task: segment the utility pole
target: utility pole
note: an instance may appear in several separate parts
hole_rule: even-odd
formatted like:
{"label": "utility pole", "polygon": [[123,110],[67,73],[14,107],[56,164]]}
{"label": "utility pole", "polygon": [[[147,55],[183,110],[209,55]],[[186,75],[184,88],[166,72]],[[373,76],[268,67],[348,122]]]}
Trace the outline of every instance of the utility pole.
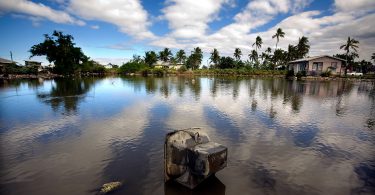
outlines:
{"label": "utility pole", "polygon": [[12,61],[13,63],[13,58],[12,51],[10,51],[11,62]]}

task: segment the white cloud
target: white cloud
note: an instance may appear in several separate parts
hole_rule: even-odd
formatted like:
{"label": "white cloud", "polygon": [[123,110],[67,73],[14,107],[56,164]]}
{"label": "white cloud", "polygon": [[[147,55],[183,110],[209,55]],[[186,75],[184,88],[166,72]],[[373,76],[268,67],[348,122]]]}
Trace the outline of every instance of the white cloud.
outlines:
{"label": "white cloud", "polygon": [[354,0],[356,1],[350,0],[335,0],[335,7],[340,11],[361,12],[370,11],[374,11],[375,7],[375,1],[373,0]]}
{"label": "white cloud", "polygon": [[[274,48],[276,41],[272,36],[280,26],[286,34],[280,41],[278,47],[287,49],[288,44],[297,44],[299,37],[305,36],[309,38],[311,46],[309,55],[319,55],[326,54],[330,55],[340,53],[339,46],[344,43],[347,37],[350,36],[360,41],[360,46],[359,53],[361,58],[369,59],[370,53],[375,51],[375,30],[370,26],[375,19],[375,14],[360,14],[353,12],[336,10],[332,15],[323,15],[321,11],[312,11],[300,12],[312,1],[308,0],[272,0],[260,1],[250,1],[244,9],[234,17],[234,22],[211,34],[206,34],[206,29],[194,34],[194,38],[186,39],[180,39],[172,33],[151,43],[153,46],[187,49],[199,46],[207,55],[213,48],[217,48],[221,55],[232,56],[235,48],[238,47],[242,49],[243,53],[243,59],[247,58],[247,54],[251,51],[251,44],[255,41],[255,37],[259,35],[263,40],[262,50],[268,47]],[[271,21],[279,14],[285,14],[287,13],[294,13],[294,15],[286,18],[268,30],[261,32],[253,33],[252,31],[261,26]],[[356,4],[353,9],[361,8],[366,5],[371,7],[372,3],[368,1],[362,1],[362,4]],[[181,31],[190,32],[191,28],[186,28],[182,26],[175,29]],[[212,21],[213,17],[208,17],[207,21]],[[200,22],[205,26],[208,22]],[[201,25],[195,28],[201,28]],[[337,2],[333,6],[337,6]]]}
{"label": "white cloud", "polygon": [[101,27],[97,25],[93,25],[91,26],[90,27],[90,28],[96,30],[100,28]]}
{"label": "white cloud", "polygon": [[[161,39],[152,42],[151,45],[163,47],[181,46],[178,48],[189,49],[198,46],[202,48],[204,52],[208,52],[215,48],[219,49],[223,55],[232,55],[234,48],[238,47],[249,52],[249,46],[256,36],[249,34],[251,30],[263,25],[270,21],[279,13],[295,12],[300,10],[309,4],[312,0],[275,0],[259,1],[261,0],[249,1],[244,10],[234,16],[234,22],[222,28],[218,31],[212,34],[207,34],[208,24],[216,19],[222,5],[228,3],[228,1],[206,1],[204,2],[175,0],[163,10],[164,16],[169,22],[172,33]],[[187,40],[188,37],[189,42],[181,42]]]}
{"label": "white cloud", "polygon": [[171,36],[178,38],[195,38],[203,36],[206,32],[208,28],[208,23],[213,21],[218,18],[218,14],[220,9],[224,3],[229,3],[230,6],[234,6],[233,1],[217,0],[207,0],[203,1],[189,0],[167,0],[167,6],[161,11],[165,14],[163,16],[169,23],[169,27],[172,31]]}
{"label": "white cloud", "polygon": [[101,57],[97,57],[99,58],[94,58],[94,62],[95,61],[101,64],[105,65],[109,63],[117,65],[121,65],[125,62],[127,62],[131,59],[127,58],[111,58]]}
{"label": "white cloud", "polygon": [[31,1],[23,0],[0,0],[0,11],[9,12],[14,12],[22,14],[26,14],[30,16],[32,21],[37,19],[39,20],[46,19],[52,21],[56,23],[63,23],[79,25],[86,25],[83,21],[76,19],[70,15],[62,11],[55,10],[41,3],[35,3]]}
{"label": "white cloud", "polygon": [[80,0],[71,0],[69,5],[69,9],[71,13],[79,16],[87,20],[97,20],[107,22],[113,24],[117,26],[121,32],[128,34],[138,39],[150,38],[154,38],[156,36],[148,30],[148,26],[150,25],[148,21],[148,14],[143,8],[139,0],[115,0],[111,1],[91,0],[82,1]]}

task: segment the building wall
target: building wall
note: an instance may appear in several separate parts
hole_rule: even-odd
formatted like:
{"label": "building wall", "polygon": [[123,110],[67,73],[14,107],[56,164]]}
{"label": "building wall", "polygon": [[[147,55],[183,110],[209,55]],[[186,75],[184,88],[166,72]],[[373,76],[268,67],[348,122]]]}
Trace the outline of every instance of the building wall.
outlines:
{"label": "building wall", "polygon": [[[342,74],[344,70],[342,69],[341,71],[342,65],[342,61],[327,57],[323,57],[321,58],[320,58],[312,60],[309,61],[308,70],[308,72],[312,72],[314,71],[318,73],[319,75],[319,73],[327,71],[332,64],[332,62],[337,63],[336,71],[331,69],[331,73],[334,74],[340,74],[340,69]],[[322,63],[323,65],[321,71],[319,68],[318,70],[314,69],[314,62],[317,63]]]}

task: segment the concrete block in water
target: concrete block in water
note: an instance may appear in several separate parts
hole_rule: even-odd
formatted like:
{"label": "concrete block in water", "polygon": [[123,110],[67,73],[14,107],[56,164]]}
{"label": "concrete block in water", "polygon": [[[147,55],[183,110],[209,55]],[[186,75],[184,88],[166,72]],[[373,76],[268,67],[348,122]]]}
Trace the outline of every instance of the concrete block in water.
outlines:
{"label": "concrete block in water", "polygon": [[226,167],[227,163],[227,148],[220,144],[211,141],[206,133],[199,128],[188,129],[175,131],[167,134],[165,141],[164,151],[165,177],[165,181],[174,180],[183,185],[191,189],[195,188],[200,183],[210,176]]}

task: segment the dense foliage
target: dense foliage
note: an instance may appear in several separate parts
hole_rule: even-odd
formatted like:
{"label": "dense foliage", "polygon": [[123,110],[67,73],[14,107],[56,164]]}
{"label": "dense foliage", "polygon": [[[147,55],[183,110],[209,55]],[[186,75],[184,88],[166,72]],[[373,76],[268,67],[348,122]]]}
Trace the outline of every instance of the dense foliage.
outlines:
{"label": "dense foliage", "polygon": [[47,61],[55,63],[54,72],[61,74],[71,74],[77,71],[82,63],[87,61],[88,59],[79,47],[75,47],[73,42],[74,38],[70,35],[64,35],[62,32],[54,31],[52,36],[45,34],[45,40],[41,43],[32,46],[30,50],[31,56],[29,57],[38,56],[46,56]]}
{"label": "dense foliage", "polygon": [[[55,63],[54,72],[61,74],[69,74],[77,72],[102,73],[106,72],[131,73],[140,73],[144,75],[153,74],[163,74],[166,72],[184,72],[188,70],[192,70],[196,72],[202,64],[203,55],[202,48],[196,47],[191,51],[188,57],[183,49],[179,49],[174,56],[170,48],[165,48],[159,52],[151,51],[146,51],[144,57],[135,54],[132,60],[124,64],[119,68],[114,68],[110,70],[106,70],[103,66],[85,56],[79,47],[74,46],[72,35],[65,35],[60,32],[54,31],[51,37],[46,33],[44,42],[34,45],[30,50],[32,56],[46,55],[47,60]],[[286,35],[280,27],[272,37],[276,39],[276,47],[274,50],[269,47],[262,50],[263,39],[258,35],[252,45],[254,49],[243,56],[248,56],[248,60],[241,60],[243,53],[239,47],[234,49],[233,57],[225,56],[220,56],[220,52],[214,47],[209,58],[210,64],[201,68],[207,72],[211,72],[227,73],[236,72],[240,74],[252,74],[259,70],[281,70],[285,70],[288,62],[298,59],[307,57],[310,49],[310,44],[308,38],[304,36],[300,37],[296,45],[289,44],[286,51],[277,47],[280,39]],[[357,50],[359,42],[349,37],[346,43],[339,48],[345,50],[345,54],[336,54],[335,57],[341,58],[346,60],[346,67],[350,69],[365,73],[375,70],[372,63],[364,60],[356,62],[355,60],[358,56]],[[25,68],[14,66],[8,66],[9,72],[15,72],[38,73],[33,67]],[[306,76],[306,72],[287,72],[289,76],[296,75],[299,77]],[[170,70],[166,71],[167,67],[173,65],[183,65],[180,70]],[[158,60],[163,61],[164,70],[157,70],[155,66]],[[330,73],[322,73],[322,76],[329,76]],[[375,53],[372,58],[375,62]],[[261,73],[270,74],[267,71],[263,72]],[[218,69],[226,69],[222,72]],[[232,70],[237,69],[237,71]]]}
{"label": "dense foliage", "polygon": [[148,68],[148,65],[142,62],[133,61],[129,61],[129,62],[123,64],[119,69],[119,73],[125,74],[130,73],[134,73],[142,70],[143,69],[144,69]]}
{"label": "dense foliage", "polygon": [[38,67],[36,66],[19,66],[14,63],[5,66],[4,73],[5,75],[10,74],[38,74]]}
{"label": "dense foliage", "polygon": [[88,60],[88,61],[83,62],[81,66],[80,67],[80,71],[84,73],[101,73],[99,74],[105,73],[106,70],[105,69],[103,66],[92,60]]}

